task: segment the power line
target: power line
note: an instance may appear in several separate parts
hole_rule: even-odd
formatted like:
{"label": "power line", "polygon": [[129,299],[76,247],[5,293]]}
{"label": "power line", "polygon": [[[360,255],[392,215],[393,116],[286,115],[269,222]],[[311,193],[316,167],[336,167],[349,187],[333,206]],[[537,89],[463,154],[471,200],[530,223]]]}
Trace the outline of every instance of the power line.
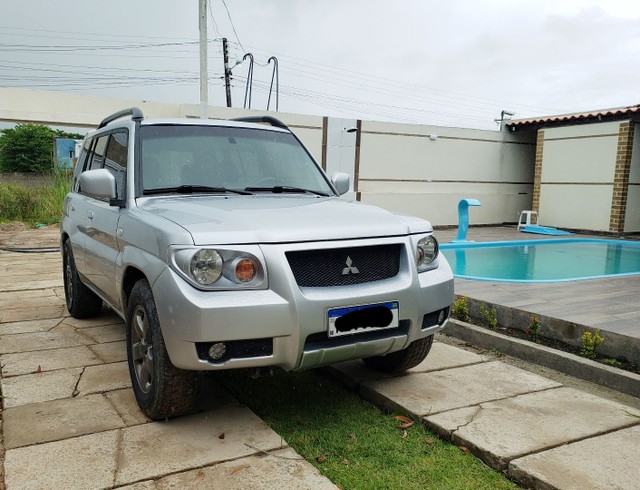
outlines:
{"label": "power line", "polygon": [[247,52],[247,51],[242,44],[240,40],[236,30],[230,13],[225,0],[221,0],[227,13],[232,28],[237,41],[243,51]]}

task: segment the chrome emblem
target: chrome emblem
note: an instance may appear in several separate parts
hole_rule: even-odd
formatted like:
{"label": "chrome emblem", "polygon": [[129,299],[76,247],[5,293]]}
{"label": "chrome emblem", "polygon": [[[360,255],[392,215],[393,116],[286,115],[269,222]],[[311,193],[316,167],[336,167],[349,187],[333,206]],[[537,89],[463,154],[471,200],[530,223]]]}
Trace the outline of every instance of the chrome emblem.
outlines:
{"label": "chrome emblem", "polygon": [[355,274],[359,274],[359,270],[354,266],[352,265],[353,263],[352,259],[348,256],[346,260],[346,267],[342,270],[342,275]]}

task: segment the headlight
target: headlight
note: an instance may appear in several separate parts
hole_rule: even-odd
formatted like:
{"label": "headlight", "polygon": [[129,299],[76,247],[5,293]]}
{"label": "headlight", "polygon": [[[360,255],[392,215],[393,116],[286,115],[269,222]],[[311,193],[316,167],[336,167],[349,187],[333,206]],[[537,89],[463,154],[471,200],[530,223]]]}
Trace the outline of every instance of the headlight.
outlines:
{"label": "headlight", "polygon": [[431,236],[427,236],[418,241],[416,252],[416,262],[419,273],[433,268],[437,265],[434,262],[438,256],[439,250],[439,246],[435,237]]}
{"label": "headlight", "polygon": [[218,280],[222,274],[223,260],[221,256],[216,250],[210,249],[201,249],[196,252],[191,259],[190,266],[190,272],[193,277],[199,284],[207,286],[212,284]]}
{"label": "headlight", "polygon": [[266,265],[260,248],[255,245],[247,245],[235,250],[223,247],[207,248],[201,248],[186,246],[170,246],[168,252],[168,259],[172,269],[194,286],[200,289],[211,290],[250,289],[267,289]]}

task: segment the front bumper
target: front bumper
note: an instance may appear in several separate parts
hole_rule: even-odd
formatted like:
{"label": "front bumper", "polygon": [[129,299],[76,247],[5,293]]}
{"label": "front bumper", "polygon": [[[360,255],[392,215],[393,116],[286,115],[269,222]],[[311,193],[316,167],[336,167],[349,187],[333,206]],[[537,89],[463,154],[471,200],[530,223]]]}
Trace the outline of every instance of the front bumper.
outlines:
{"label": "front bumper", "polygon": [[[152,286],[165,343],[172,363],[179,368],[193,370],[215,370],[273,366],[288,370],[302,370],[342,361],[390,353],[404,348],[417,339],[431,335],[443,328],[446,321],[439,323],[435,319],[439,311],[448,309],[453,300],[453,278],[449,265],[442,255],[437,269],[418,274],[413,265],[412,245],[408,239],[360,240],[357,245],[403,242],[405,246],[399,274],[394,278],[360,285],[316,288],[299,288],[285,258],[285,251],[318,248],[334,248],[350,246],[353,242],[333,242],[261,246],[268,268],[269,290],[201,291],[188,284],[168,267]],[[329,309],[347,306],[383,303],[396,300],[399,304],[400,327],[332,338],[327,337],[328,326],[327,313]],[[238,354],[221,362],[213,362],[203,354],[203,348],[216,341],[240,346]],[[257,351],[245,355],[247,345],[261,346]]]}

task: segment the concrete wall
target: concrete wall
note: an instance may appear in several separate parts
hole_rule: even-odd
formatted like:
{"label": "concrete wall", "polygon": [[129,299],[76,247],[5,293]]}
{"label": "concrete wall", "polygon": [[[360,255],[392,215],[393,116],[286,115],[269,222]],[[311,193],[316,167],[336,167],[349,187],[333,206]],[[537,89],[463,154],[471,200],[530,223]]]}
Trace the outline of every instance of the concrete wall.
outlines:
{"label": "concrete wall", "polygon": [[631,166],[630,170],[627,202],[625,220],[625,232],[636,232],[640,231],[640,124],[635,124],[633,144]]}
{"label": "concrete wall", "polygon": [[369,122],[363,121],[362,126],[357,189],[363,202],[378,205],[388,209],[429,219],[435,225],[457,224],[457,204],[461,198],[476,198],[482,203],[482,207],[475,207],[470,210],[471,224],[491,224],[516,221],[521,210],[531,208],[535,144],[535,132],[513,134],[479,130]]}
{"label": "concrete wall", "polygon": [[620,122],[607,122],[545,129],[540,194],[539,222],[546,226],[603,231],[609,230]]}
{"label": "concrete wall", "polygon": [[[346,197],[381,206],[390,210],[429,219],[434,225],[457,225],[457,202],[463,198],[477,198],[483,205],[471,209],[471,224],[497,224],[516,221],[521,210],[531,209],[535,148],[535,131],[510,133],[429,126],[382,123],[282,113],[274,114],[288,125],[304,143],[318,162],[322,163],[329,175],[337,171],[350,173],[352,181],[352,191]],[[193,104],[166,104],[137,100],[124,100],[17,89],[0,88],[0,121],[29,122],[76,127],[96,127],[102,118],[124,108],[138,106],[146,117],[200,117],[200,106]],[[209,107],[208,117],[218,119],[274,113],[222,107]],[[361,124],[360,133],[348,131]]]}

